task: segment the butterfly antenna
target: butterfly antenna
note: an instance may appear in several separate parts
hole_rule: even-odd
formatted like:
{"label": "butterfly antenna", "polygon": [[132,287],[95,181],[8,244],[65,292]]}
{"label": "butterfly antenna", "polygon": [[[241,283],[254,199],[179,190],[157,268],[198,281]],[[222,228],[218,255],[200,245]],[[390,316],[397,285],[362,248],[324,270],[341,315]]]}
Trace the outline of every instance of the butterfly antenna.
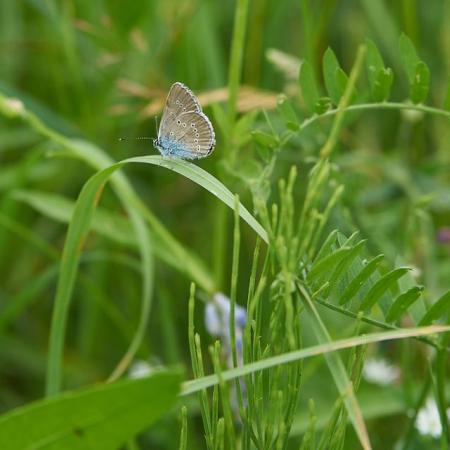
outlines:
{"label": "butterfly antenna", "polygon": [[153,140],[153,138],[151,137],[121,137],[120,136],[119,141],[132,140]]}

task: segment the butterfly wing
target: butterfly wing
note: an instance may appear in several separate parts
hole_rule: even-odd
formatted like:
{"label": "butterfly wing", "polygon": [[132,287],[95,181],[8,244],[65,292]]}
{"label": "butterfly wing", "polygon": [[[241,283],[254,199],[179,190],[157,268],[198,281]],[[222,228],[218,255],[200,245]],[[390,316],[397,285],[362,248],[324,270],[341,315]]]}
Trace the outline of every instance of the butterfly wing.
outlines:
{"label": "butterfly wing", "polygon": [[190,89],[180,82],[177,82],[172,85],[167,98],[158,133],[158,138],[169,138],[170,133],[176,126],[177,117],[186,112],[201,112],[201,107],[197,99]]}
{"label": "butterfly wing", "polygon": [[158,138],[155,145],[164,156],[173,156],[185,159],[196,159],[208,156],[213,150],[215,143],[215,134],[211,123],[208,118],[202,111],[199,103],[192,91],[180,82],[176,82],[172,86],[167,98],[166,103],[158,133]]}
{"label": "butterfly wing", "polygon": [[176,120],[173,126],[169,131],[169,137],[161,137],[159,141],[161,153],[166,156],[172,156],[184,159],[198,159],[208,156],[213,150],[215,143],[215,134],[211,123],[206,115],[202,112],[193,112],[182,113]]}

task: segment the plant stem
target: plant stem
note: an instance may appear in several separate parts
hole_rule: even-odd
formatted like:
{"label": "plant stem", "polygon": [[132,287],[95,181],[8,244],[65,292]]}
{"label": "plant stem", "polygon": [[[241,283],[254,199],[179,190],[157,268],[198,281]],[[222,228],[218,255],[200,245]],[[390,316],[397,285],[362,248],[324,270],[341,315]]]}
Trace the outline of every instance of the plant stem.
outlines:
{"label": "plant stem", "polygon": [[246,26],[248,10],[249,0],[236,0],[237,2],[235,11],[234,24],[230,61],[228,83],[228,91],[229,95],[228,100],[228,118],[230,130],[232,130],[234,124],[236,113],[236,105],[239,91],[239,87],[242,70],[242,65],[245,42]]}

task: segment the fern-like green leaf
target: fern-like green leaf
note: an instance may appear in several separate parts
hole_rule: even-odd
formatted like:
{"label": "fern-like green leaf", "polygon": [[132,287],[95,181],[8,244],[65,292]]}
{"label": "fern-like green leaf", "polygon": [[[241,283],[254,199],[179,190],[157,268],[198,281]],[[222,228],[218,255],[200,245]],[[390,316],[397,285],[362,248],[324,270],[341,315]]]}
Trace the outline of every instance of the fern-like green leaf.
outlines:
{"label": "fern-like green leaf", "polygon": [[386,316],[386,320],[388,323],[392,323],[399,319],[401,315],[405,313],[409,307],[411,305],[419,298],[423,290],[423,286],[414,286],[404,293],[400,294],[393,303],[388,311]]}
{"label": "fern-like green leaf", "polygon": [[335,229],[328,235],[321,247],[316,256],[315,261],[318,261],[331,253],[333,245],[335,244],[337,239],[338,231],[339,230]]}
{"label": "fern-like green leaf", "polygon": [[348,302],[355,296],[362,286],[370,277],[374,273],[381,261],[384,257],[384,255],[380,254],[367,263],[367,265],[363,267],[357,276],[353,279],[344,292],[340,298],[339,303],[344,304]]}
{"label": "fern-like green leaf", "polygon": [[374,284],[367,293],[360,306],[361,310],[370,311],[375,304],[387,290],[391,288],[402,276],[411,269],[407,267],[402,267],[394,269],[386,274],[378,280]]}
{"label": "fern-like green leaf", "polygon": [[307,276],[307,279],[309,282],[318,280],[324,276],[329,273],[330,267],[333,267],[340,263],[345,256],[352,250],[352,247],[342,247],[337,250],[329,255],[314,263],[310,271]]}
{"label": "fern-like green leaf", "polygon": [[426,325],[431,323],[431,322],[440,318],[446,313],[448,313],[450,309],[450,291],[448,291],[437,300],[430,308],[426,313],[419,323],[419,325]]}

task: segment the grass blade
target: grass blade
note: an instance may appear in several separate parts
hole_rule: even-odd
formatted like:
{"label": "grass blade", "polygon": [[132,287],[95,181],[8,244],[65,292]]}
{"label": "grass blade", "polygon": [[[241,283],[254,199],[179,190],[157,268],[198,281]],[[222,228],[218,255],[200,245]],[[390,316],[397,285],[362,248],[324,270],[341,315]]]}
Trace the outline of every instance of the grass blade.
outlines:
{"label": "grass blade", "polygon": [[[359,405],[356,399],[352,383],[348,375],[344,365],[339,355],[332,353],[325,354],[326,361],[337,388],[343,400],[346,410],[361,444],[364,449],[371,449],[368,433],[364,421]],[[303,287],[298,284],[298,288],[306,309],[309,318],[317,340],[322,344],[331,343],[331,338],[314,305],[309,295]]]}

